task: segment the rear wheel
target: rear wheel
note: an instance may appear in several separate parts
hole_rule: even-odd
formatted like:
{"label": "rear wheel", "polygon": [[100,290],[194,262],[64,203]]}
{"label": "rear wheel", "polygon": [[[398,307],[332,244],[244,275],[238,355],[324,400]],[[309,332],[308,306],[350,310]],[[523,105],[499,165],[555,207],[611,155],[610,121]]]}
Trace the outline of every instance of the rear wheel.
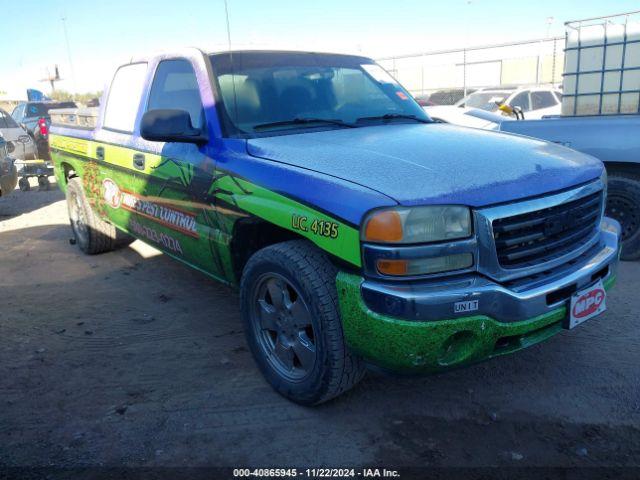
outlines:
{"label": "rear wheel", "polygon": [[30,190],[30,185],[28,179],[25,177],[20,178],[20,179],[18,184],[21,191],[25,192]]}
{"label": "rear wheel", "polygon": [[326,255],[306,241],[298,240],[285,242],[264,248],[252,256],[244,270],[241,282],[241,306],[247,340],[255,360],[266,379],[277,392],[297,403],[311,405],[322,403],[353,387],[363,376],[365,371],[360,359],[350,352],[345,345],[339,313],[335,279],[337,271]]}
{"label": "rear wheel", "polygon": [[45,176],[39,176],[38,179],[39,190],[46,190],[46,191],[50,190],[50,183],[47,177]]}
{"label": "rear wheel", "polygon": [[118,230],[111,224],[99,218],[93,211],[85,195],[80,178],[75,177],[70,179],[67,185],[66,197],[71,227],[77,244],[82,251],[87,254],[97,254],[113,250],[130,244],[134,238]]}
{"label": "rear wheel", "polygon": [[608,183],[608,190],[606,214],[620,222],[622,230],[622,249],[621,260],[635,260],[640,259],[640,175],[622,171],[614,171],[609,174]]}

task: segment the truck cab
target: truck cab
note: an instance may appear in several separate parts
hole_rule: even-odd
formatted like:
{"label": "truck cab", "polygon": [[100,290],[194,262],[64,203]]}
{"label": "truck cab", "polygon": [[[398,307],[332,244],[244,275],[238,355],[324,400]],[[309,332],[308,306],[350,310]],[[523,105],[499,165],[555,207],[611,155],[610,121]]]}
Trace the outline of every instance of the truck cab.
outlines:
{"label": "truck cab", "polygon": [[72,230],[80,250],[90,254],[103,253],[141,239],[180,261],[240,290],[240,306],[248,344],[261,372],[277,391],[300,404],[317,405],[355,386],[369,366],[399,372],[435,372],[514,352],[580,323],[604,311],[606,292],[615,282],[620,225],[604,216],[606,174],[600,161],[551,143],[433,122],[410,94],[373,60],[361,56],[277,51],[238,51],[208,54],[194,48],[154,57],[135,59],[119,67],[105,93],[94,128],[54,122],[49,140],[59,186],[66,192]]}

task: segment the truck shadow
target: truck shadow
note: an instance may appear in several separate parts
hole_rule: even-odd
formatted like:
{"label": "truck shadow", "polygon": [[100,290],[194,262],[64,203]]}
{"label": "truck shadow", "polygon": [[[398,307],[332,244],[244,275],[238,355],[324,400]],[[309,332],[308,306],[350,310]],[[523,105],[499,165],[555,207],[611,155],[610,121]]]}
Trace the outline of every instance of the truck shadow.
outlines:
{"label": "truck shadow", "polygon": [[64,195],[59,189],[54,177],[50,177],[50,185],[49,190],[39,190],[36,180],[30,178],[31,190],[25,192],[17,188],[8,195],[3,195],[0,199],[0,222],[24,214],[28,213],[64,199]]}

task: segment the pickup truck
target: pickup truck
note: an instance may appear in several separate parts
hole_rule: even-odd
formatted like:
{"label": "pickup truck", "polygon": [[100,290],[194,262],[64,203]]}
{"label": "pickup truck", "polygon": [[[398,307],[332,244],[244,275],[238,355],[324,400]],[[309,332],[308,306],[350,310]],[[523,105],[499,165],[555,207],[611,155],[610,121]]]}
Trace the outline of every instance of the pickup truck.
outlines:
{"label": "pickup truck", "polygon": [[615,281],[619,250],[619,223],[604,216],[606,173],[599,160],[553,143],[433,122],[410,94],[373,60],[361,56],[277,51],[242,51],[208,54],[194,48],[147,58],[135,58],[118,69],[105,93],[95,126],[53,124],[49,141],[57,179],[67,198],[71,226],[78,247],[89,255],[113,250],[138,238],[220,281],[238,287],[247,342],[260,370],[276,391],[299,404],[314,405],[333,398],[358,383],[369,366],[392,372],[437,372],[514,352],[583,322],[606,309],[605,294]]}
{"label": "pickup truck", "polygon": [[603,161],[608,173],[608,189],[606,214],[620,222],[622,230],[622,250],[621,259],[626,260],[640,260],[640,134],[640,115],[623,114],[602,116],[559,116],[547,117],[540,120],[530,120],[503,122],[498,127],[500,131],[524,135],[549,141],[569,147],[593,156]]}

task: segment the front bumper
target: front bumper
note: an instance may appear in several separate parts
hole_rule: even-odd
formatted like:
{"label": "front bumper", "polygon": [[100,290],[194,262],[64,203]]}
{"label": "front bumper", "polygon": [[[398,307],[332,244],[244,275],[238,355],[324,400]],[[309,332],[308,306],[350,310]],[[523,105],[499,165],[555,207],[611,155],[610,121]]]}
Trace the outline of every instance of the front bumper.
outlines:
{"label": "front bumper", "polygon": [[[576,259],[551,271],[503,283],[499,283],[479,274],[468,274],[461,278],[404,284],[366,280],[358,276],[345,273],[338,274],[337,284],[345,338],[351,348],[370,362],[385,368],[398,371],[437,371],[515,351],[547,339],[559,331],[567,314],[567,305],[572,294],[602,279],[607,290],[615,281],[619,252],[620,225],[614,220],[606,218],[602,222],[599,241]],[[473,306],[471,311],[456,313],[458,302]]]}

